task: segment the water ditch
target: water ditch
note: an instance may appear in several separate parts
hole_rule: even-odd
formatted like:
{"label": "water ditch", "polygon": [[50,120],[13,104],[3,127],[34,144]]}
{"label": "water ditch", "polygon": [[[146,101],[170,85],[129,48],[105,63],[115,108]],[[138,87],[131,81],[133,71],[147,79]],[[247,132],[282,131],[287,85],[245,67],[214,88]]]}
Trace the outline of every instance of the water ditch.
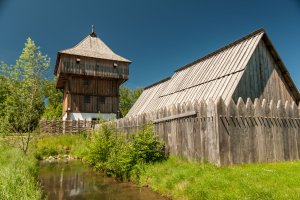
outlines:
{"label": "water ditch", "polygon": [[42,162],[40,163],[39,178],[43,191],[43,195],[50,200],[76,200],[87,199],[91,200],[95,199],[108,200],[151,200],[155,199],[160,200],[167,199],[147,188],[138,186],[128,182],[117,182],[114,178],[108,177],[104,174],[96,172],[87,165],[78,160],[74,161]]}

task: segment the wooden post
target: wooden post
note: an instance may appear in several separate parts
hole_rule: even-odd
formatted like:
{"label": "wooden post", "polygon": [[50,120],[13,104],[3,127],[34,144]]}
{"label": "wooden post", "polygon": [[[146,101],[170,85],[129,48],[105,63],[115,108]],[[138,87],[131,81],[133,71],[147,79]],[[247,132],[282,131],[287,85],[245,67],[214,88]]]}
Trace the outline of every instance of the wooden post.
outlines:
{"label": "wooden post", "polygon": [[295,118],[299,118],[299,115],[297,106],[295,102],[293,100],[291,107],[291,114],[292,118],[291,119],[291,123],[293,127],[292,129],[293,131],[294,144],[293,159],[297,160],[298,158],[299,160],[299,156],[298,154],[299,150],[298,145],[298,132],[299,134],[298,129]]}
{"label": "wooden post", "polygon": [[237,104],[238,122],[240,131],[240,147],[241,163],[249,163],[250,158],[249,149],[250,146],[249,141],[249,131],[248,133],[249,128],[245,119],[246,117],[246,107],[244,102],[242,98],[240,97]]}
{"label": "wooden post", "polygon": [[249,141],[249,163],[255,163],[255,159],[257,158],[257,152],[256,154],[257,148],[257,135],[255,130],[254,113],[254,107],[252,102],[250,98],[248,98],[246,104],[246,113],[245,120],[248,127]]}
{"label": "wooden post", "polygon": [[238,126],[238,122],[236,118],[237,114],[237,109],[235,104],[232,98],[227,107],[228,119],[229,123],[228,126],[228,130],[230,134],[230,152],[232,164],[237,164],[241,163],[240,150],[240,135]]}
{"label": "wooden post", "polygon": [[276,145],[277,159],[280,161],[284,161],[286,157],[284,148],[285,144],[284,136],[285,126],[284,126],[282,118],[285,114],[284,108],[282,103],[280,99],[277,103],[276,112],[276,120],[277,124],[276,135]]}
{"label": "wooden post", "polygon": [[227,121],[228,121],[227,111],[227,107],[225,104],[223,99],[221,98],[219,98],[217,102],[218,128],[219,138],[220,158],[220,164],[223,165],[231,165],[230,154],[230,134],[228,131],[228,125]]}
{"label": "wooden post", "polygon": [[208,135],[207,128],[207,105],[205,101],[203,99],[200,103],[200,128],[201,146],[201,155],[202,161],[207,161],[209,160],[208,149],[208,138],[207,133]]}
{"label": "wooden post", "polygon": [[262,118],[262,117],[264,114],[262,109],[262,105],[260,100],[259,99],[255,99],[254,103],[254,107],[255,111],[254,112],[254,120],[256,124],[256,128],[255,130],[257,133],[257,155],[257,162],[261,163],[266,161],[265,141],[264,130],[264,122]]}
{"label": "wooden post", "polygon": [[290,102],[286,101],[284,107],[284,112],[282,117],[283,119],[283,123],[285,124],[284,133],[284,144],[285,160],[291,160],[292,158],[292,142],[290,138],[291,136],[290,125],[287,118],[291,116],[290,115],[289,103]]}
{"label": "wooden post", "polygon": [[209,99],[207,109],[208,114],[207,115],[209,119],[208,124],[207,130],[208,132],[208,147],[209,161],[217,165],[220,165],[219,143],[219,135],[217,127],[217,113],[216,106],[213,100],[211,99]]}

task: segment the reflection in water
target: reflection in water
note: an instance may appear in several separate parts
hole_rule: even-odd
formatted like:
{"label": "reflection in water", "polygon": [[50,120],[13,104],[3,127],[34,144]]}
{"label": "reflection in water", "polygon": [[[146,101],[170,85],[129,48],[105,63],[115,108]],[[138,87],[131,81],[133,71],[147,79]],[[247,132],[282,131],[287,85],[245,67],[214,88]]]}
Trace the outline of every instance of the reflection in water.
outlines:
{"label": "reflection in water", "polygon": [[107,177],[105,175],[95,172],[89,167],[78,161],[73,161],[69,162],[57,162],[53,163],[45,162],[41,163],[40,168],[40,173],[39,177],[45,194],[49,200],[56,199],[60,200],[65,199],[84,199],[119,200],[119,199],[126,200],[141,200],[164,199],[162,197],[146,188],[141,188],[129,183],[116,182],[115,179]]}

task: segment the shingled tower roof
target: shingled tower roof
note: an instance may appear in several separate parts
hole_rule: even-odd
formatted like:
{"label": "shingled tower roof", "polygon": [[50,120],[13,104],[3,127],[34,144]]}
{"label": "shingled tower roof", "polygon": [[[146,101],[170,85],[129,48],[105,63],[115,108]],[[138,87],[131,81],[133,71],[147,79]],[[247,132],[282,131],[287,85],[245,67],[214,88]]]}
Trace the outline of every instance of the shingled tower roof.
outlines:
{"label": "shingled tower roof", "polygon": [[[58,54],[58,59],[59,58],[61,54],[67,54],[81,56],[95,58],[109,60],[119,61],[124,62],[131,63],[131,61],[118,55],[111,50],[96,34],[93,30],[91,34],[90,34],[81,41],[78,44],[71,48],[59,51]],[[56,63],[56,67],[55,72],[56,74],[57,64],[59,63]]]}
{"label": "shingled tower roof", "polygon": [[96,58],[111,60],[126,62],[131,62],[131,61],[116,54],[99,38],[97,36],[95,32],[93,32],[85,38],[75,46],[71,48],[64,50],[58,52],[60,53],[69,54],[83,56],[89,57]]}

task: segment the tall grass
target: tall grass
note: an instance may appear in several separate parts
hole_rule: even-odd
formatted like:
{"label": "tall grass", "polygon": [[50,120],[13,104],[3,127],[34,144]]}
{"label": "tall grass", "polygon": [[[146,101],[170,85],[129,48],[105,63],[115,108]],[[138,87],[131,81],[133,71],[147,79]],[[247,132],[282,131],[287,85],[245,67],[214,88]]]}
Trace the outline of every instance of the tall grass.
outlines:
{"label": "tall grass", "polygon": [[34,157],[26,155],[20,150],[15,148],[10,147],[6,145],[0,140],[0,200],[12,199],[33,200],[37,199],[41,199],[41,192],[38,186],[36,177],[37,177],[38,170],[37,161]]}
{"label": "tall grass", "polygon": [[82,158],[87,154],[89,141],[86,136],[87,135],[82,134],[80,135],[70,135],[42,136],[33,141],[32,146],[30,150],[35,154],[36,158],[41,159],[51,156],[67,155],[71,155],[75,157]]}
{"label": "tall grass", "polygon": [[142,185],[147,185],[158,192],[174,199],[195,199],[199,200],[204,199],[245,199],[249,200],[253,199],[300,199],[300,161],[292,162],[273,163],[263,164],[255,164],[226,167],[217,167],[210,164],[202,164],[188,161],[173,157],[166,161],[146,166],[140,177],[140,181]]}

